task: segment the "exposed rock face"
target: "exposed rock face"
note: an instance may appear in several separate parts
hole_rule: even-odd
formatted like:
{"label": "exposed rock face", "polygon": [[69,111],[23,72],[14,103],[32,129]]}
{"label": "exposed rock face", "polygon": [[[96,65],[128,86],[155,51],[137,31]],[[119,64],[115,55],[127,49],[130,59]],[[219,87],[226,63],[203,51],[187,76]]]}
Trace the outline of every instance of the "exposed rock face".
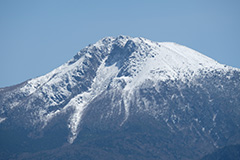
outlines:
{"label": "exposed rock face", "polygon": [[220,147],[233,144],[240,144],[240,70],[220,64],[213,60],[189,48],[173,43],[166,42],[162,43],[155,42],[142,38],[135,38],[124,36],[115,37],[107,37],[83,49],[71,60],[46,75],[30,80],[15,86],[0,89],[0,156],[4,159],[11,157],[15,159],[52,159],[56,158],[89,159],[198,159]]}

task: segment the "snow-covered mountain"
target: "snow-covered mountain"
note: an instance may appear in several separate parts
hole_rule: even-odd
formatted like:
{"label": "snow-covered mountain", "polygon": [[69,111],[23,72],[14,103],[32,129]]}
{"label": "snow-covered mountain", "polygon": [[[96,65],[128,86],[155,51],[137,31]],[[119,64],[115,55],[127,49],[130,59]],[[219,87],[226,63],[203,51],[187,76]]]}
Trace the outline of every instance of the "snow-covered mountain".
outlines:
{"label": "snow-covered mountain", "polygon": [[[13,154],[17,150],[21,158],[21,152],[38,152],[51,149],[46,155],[57,155],[53,149],[63,146],[80,146],[85,143],[92,144],[102,140],[115,141],[115,139],[99,135],[105,134],[117,136],[120,132],[124,140],[131,132],[130,141],[135,144],[136,135],[148,135],[149,141],[145,142],[144,137],[140,137],[144,143],[136,143],[135,146],[150,145],[151,151],[141,150],[142,159],[198,159],[216,148],[231,144],[240,143],[240,70],[235,68],[220,64],[214,60],[200,53],[181,45],[169,42],[153,42],[144,38],[134,38],[125,36],[107,37],[83,49],[69,61],[46,75],[30,80],[18,85],[0,89],[0,129],[3,137],[14,132],[22,136],[17,145],[22,146],[23,150],[15,145],[6,147],[9,141],[4,141],[1,146],[3,151]],[[102,146],[91,145],[91,149],[96,149],[98,153],[116,159],[111,153],[120,156],[127,156],[118,159],[139,159],[131,153],[138,153],[139,149],[134,148],[132,152],[125,154],[120,152],[121,149],[110,151],[102,150]],[[37,149],[29,149],[29,144],[36,146]],[[126,151],[125,145],[127,142],[120,145]],[[42,145],[36,145],[37,141],[41,141]],[[36,154],[33,160],[41,156]],[[156,142],[149,137],[156,137]],[[84,152],[80,155],[88,154]],[[147,154],[151,153],[152,157]]]}

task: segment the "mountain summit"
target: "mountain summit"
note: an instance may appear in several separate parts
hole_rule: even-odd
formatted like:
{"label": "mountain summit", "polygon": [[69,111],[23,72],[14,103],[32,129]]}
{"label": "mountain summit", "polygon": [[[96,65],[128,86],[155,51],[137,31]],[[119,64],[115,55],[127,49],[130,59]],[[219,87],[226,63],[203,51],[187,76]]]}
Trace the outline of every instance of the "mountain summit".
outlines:
{"label": "mountain summit", "polygon": [[21,159],[45,159],[51,157],[66,158],[67,152],[71,150],[72,159],[80,158],[95,159],[198,159],[220,147],[240,143],[240,70],[235,68],[220,64],[214,60],[198,52],[179,44],[168,42],[153,42],[144,38],[134,38],[126,36],[105,38],[92,45],[86,47],[80,51],[69,61],[46,75],[27,81],[15,86],[0,89],[0,107],[1,157]]}

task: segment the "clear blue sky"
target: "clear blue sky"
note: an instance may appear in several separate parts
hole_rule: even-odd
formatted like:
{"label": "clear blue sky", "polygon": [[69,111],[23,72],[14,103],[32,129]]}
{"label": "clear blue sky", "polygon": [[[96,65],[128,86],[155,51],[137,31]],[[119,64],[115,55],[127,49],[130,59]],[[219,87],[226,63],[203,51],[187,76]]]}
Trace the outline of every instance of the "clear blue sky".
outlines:
{"label": "clear blue sky", "polygon": [[71,58],[81,49],[89,44],[91,44],[104,37],[109,36],[127,35],[135,37],[144,37],[158,42],[167,41],[175,42],[192,48],[216,60],[221,63],[240,68],[240,1],[238,0],[170,0],[67,0],[0,0],[0,87],[12,85],[22,82],[28,79],[43,75],[64,63]]}

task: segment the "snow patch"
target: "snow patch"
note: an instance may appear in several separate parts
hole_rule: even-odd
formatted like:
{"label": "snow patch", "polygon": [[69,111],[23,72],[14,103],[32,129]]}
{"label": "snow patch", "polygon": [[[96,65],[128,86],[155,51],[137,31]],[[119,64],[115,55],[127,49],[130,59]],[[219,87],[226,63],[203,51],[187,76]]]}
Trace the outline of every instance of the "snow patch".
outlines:
{"label": "snow patch", "polygon": [[[201,71],[210,72],[214,70],[222,71],[237,70],[231,67],[227,67],[200,53],[184,46],[169,42],[153,42],[144,38],[135,38],[124,36],[120,36],[116,38],[112,37],[104,38],[96,43],[85,48],[78,53],[75,58],[66,63],[49,73],[45,75],[28,81],[26,85],[19,89],[26,96],[32,95],[41,99],[46,105],[38,110],[40,112],[36,112],[40,118],[39,122],[44,122],[43,128],[47,125],[50,120],[54,117],[70,108],[73,109],[74,112],[69,119],[69,127],[71,131],[71,134],[69,138],[69,143],[73,143],[77,136],[84,112],[90,102],[96,97],[109,87],[123,91],[123,95],[122,99],[124,104],[125,118],[121,125],[127,120],[130,114],[130,108],[136,89],[144,83],[144,82],[151,81],[153,86],[160,81],[175,80],[179,80],[183,82],[191,81],[194,77],[202,74]],[[47,112],[48,106],[55,106],[63,104],[64,100],[64,97],[71,97],[71,91],[69,91],[67,86],[74,86],[78,85],[77,81],[72,77],[75,75],[84,79],[85,77],[78,72],[80,71],[84,71],[84,67],[88,67],[88,59],[96,57],[99,61],[101,63],[97,70],[95,78],[92,80],[91,85],[86,92],[81,92],[69,101],[64,107],[52,112]],[[116,66],[117,62],[108,67],[105,62],[108,58],[114,46],[124,47],[130,39],[134,44],[134,50],[128,58],[124,59],[123,66]],[[180,118],[172,114],[171,119],[173,123],[177,123]],[[31,100],[25,109],[32,107]],[[214,123],[217,115],[218,114],[214,114],[212,119]],[[11,107],[18,106],[18,102],[14,102]],[[183,110],[189,109],[189,106],[182,106]],[[106,115],[110,116],[112,114],[111,109]],[[0,123],[4,121],[7,118],[0,118]],[[125,74],[119,75],[120,71],[127,73]],[[198,123],[201,121],[197,119],[193,119]],[[119,110],[119,116],[121,113],[121,107]],[[145,111],[149,110],[146,106]],[[168,120],[165,122],[169,125]],[[175,98],[173,94],[173,99]]]}
{"label": "snow patch", "polygon": [[0,123],[1,123],[7,119],[6,117],[2,118],[1,116],[0,119]]}
{"label": "snow patch", "polygon": [[217,113],[213,115],[213,119],[211,119],[215,122],[217,115]]}
{"label": "snow patch", "polygon": [[[69,143],[73,143],[73,142],[76,138],[78,133],[78,129],[81,122],[82,116],[84,114],[84,110],[86,109],[88,105],[93,99],[104,91],[108,86],[112,80],[117,74],[119,70],[118,71],[118,66],[117,68],[115,63],[111,66],[105,66],[105,63],[102,63],[99,67],[96,73],[96,77],[95,77],[91,86],[88,91],[78,95],[71,100],[65,107],[65,109],[69,107],[73,107],[75,111],[69,120],[69,126],[68,126],[71,130],[71,135],[69,138]],[[106,61],[107,58],[103,60]]]}

